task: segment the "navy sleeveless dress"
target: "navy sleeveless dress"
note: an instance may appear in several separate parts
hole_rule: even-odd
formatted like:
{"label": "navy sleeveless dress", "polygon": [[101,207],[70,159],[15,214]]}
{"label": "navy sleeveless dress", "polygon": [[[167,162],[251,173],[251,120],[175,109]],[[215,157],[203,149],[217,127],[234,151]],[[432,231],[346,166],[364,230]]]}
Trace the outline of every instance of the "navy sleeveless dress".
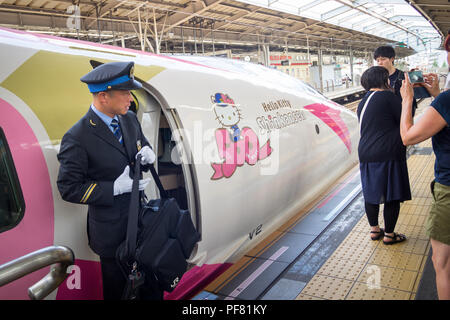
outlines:
{"label": "navy sleeveless dress", "polygon": [[360,167],[362,188],[365,201],[372,204],[381,204],[386,202],[397,201],[404,202],[402,201],[411,200],[411,193],[407,165],[406,161],[399,161],[389,160],[391,161],[375,162],[361,162]]}
{"label": "navy sleeveless dress", "polygon": [[[381,204],[386,202],[411,200],[411,193],[406,158],[406,148],[402,142],[399,129],[401,110],[401,100],[392,92],[388,90],[375,92],[366,107],[361,124],[361,134],[358,149],[358,154],[360,162],[360,168],[362,188],[365,201],[372,204]],[[357,113],[360,119],[362,110],[368,98],[372,91],[369,91],[359,104]]]}

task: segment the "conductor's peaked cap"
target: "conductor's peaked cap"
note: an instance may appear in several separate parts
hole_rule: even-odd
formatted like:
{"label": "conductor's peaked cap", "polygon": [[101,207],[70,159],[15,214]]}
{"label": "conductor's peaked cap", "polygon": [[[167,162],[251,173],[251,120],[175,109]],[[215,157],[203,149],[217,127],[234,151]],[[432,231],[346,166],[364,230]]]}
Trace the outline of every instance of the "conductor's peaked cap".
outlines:
{"label": "conductor's peaked cap", "polygon": [[81,78],[80,80],[88,85],[88,87],[91,93],[112,90],[132,90],[141,89],[143,85],[134,79],[134,62],[111,62],[109,63],[101,64]]}

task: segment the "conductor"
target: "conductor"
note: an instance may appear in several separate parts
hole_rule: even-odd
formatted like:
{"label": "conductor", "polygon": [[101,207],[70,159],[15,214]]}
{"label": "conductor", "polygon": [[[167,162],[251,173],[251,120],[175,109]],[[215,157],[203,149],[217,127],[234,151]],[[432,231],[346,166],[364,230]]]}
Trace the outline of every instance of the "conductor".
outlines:
{"label": "conductor", "polygon": [[[88,205],[87,229],[89,245],[94,252],[100,256],[103,285],[103,296],[105,300],[117,300],[121,298],[125,285],[125,278],[115,260],[115,252],[120,243],[125,240],[132,184],[130,173],[138,153],[142,155],[141,163],[143,171],[147,171],[155,159],[155,155],[143,133],[139,122],[135,114],[128,109],[132,100],[131,90],[139,89],[143,86],[133,78],[134,62],[112,62],[98,66],[79,80],[86,83],[93,97],[93,101],[85,115],[69,129],[62,139],[58,158],[60,166],[57,182],[58,188],[63,199],[73,203]],[[155,289],[148,293],[147,298],[162,299],[162,291]],[[150,179],[139,180],[139,190],[144,190]]]}

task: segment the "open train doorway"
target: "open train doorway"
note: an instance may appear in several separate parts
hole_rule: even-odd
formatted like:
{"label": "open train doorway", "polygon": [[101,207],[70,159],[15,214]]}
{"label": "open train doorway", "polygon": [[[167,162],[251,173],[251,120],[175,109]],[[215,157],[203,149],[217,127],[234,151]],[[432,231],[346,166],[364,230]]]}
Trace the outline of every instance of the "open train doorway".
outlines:
{"label": "open train doorway", "polygon": [[[192,214],[194,209],[194,203],[188,198],[191,192],[190,175],[186,176],[185,171],[190,169],[187,165],[183,168],[183,164],[181,164],[177,155],[176,143],[173,139],[172,134],[175,128],[169,124],[176,122],[168,120],[167,117],[174,117],[170,112],[164,112],[160,104],[155,97],[144,88],[132,92],[134,100],[129,109],[135,111],[141,124],[143,132],[156,154],[156,170],[165,189],[169,196],[176,199],[181,209],[190,210],[194,224],[198,225],[196,217]],[[159,198],[159,191],[154,183],[150,183],[146,189],[146,194],[149,199]],[[151,172],[144,173],[144,177],[151,177]],[[193,194],[190,195],[192,200]]]}

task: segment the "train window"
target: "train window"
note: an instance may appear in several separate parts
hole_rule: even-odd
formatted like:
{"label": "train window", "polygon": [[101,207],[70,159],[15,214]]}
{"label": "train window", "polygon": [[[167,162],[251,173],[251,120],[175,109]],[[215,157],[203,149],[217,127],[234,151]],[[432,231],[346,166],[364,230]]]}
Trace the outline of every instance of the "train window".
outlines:
{"label": "train window", "polygon": [[0,232],[3,232],[16,226],[20,222],[23,217],[25,209],[25,203],[11,154],[2,128],[0,126]]}

